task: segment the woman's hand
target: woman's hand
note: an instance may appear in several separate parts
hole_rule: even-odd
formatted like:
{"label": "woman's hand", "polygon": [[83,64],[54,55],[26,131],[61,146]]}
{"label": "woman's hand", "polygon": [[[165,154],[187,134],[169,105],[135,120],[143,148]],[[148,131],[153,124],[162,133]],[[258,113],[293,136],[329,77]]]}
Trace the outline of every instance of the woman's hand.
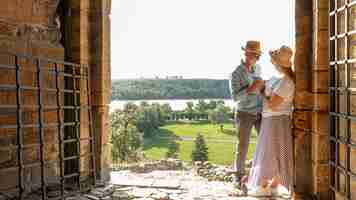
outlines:
{"label": "woman's hand", "polygon": [[275,108],[279,106],[283,101],[284,99],[281,97],[275,94],[273,94],[269,100],[266,101],[268,102],[266,102],[269,108],[272,108],[270,109],[275,110]]}
{"label": "woman's hand", "polygon": [[252,84],[251,84],[247,90],[247,93],[256,92],[254,91],[261,90],[264,86],[264,81],[260,79],[255,80]]}

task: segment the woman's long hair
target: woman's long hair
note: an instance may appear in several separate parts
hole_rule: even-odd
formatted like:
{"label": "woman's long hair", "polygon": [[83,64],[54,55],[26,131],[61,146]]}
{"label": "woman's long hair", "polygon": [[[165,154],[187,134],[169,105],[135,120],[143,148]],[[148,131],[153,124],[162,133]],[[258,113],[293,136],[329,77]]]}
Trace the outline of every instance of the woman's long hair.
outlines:
{"label": "woman's long hair", "polygon": [[292,69],[292,68],[283,67],[279,67],[282,73],[289,77],[292,81],[293,80],[294,83],[295,81],[295,74],[293,70]]}
{"label": "woman's long hair", "polygon": [[292,71],[292,67],[285,67],[275,64],[277,63],[272,62],[276,67],[277,70],[288,77],[294,82],[295,82],[295,74],[293,70]]}

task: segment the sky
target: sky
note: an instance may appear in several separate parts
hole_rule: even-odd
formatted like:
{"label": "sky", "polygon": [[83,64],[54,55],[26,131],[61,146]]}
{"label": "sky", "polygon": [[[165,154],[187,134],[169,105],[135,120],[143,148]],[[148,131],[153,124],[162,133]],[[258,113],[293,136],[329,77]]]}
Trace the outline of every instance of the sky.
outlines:
{"label": "sky", "polygon": [[182,76],[186,78],[201,78],[226,79],[240,62],[243,55],[241,48],[249,39],[260,40],[264,52],[259,62],[262,67],[263,78],[268,78],[276,72],[269,61],[268,50],[280,47],[282,45],[288,45],[294,48],[294,0],[275,0],[271,1],[263,0],[112,0],[111,26],[111,75],[113,79],[141,78],[152,78],[157,76],[163,78],[167,76]]}

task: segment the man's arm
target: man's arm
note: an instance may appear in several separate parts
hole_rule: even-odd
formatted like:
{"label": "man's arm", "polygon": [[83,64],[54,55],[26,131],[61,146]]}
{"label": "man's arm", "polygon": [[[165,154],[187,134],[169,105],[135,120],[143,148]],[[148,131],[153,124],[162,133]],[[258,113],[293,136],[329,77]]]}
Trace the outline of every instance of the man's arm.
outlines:
{"label": "man's arm", "polygon": [[230,80],[230,85],[231,95],[234,101],[236,101],[247,97],[248,93],[246,92],[249,86],[247,82],[246,85],[242,85],[242,82],[240,77],[241,75],[237,72],[236,71],[232,73]]}

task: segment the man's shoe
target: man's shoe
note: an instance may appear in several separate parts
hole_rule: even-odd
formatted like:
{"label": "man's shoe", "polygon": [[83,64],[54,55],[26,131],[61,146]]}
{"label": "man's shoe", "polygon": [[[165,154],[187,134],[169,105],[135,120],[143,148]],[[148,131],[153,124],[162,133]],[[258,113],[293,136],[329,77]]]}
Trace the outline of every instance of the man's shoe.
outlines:
{"label": "man's shoe", "polygon": [[234,175],[232,179],[233,186],[238,189],[241,189],[241,185],[240,178]]}

